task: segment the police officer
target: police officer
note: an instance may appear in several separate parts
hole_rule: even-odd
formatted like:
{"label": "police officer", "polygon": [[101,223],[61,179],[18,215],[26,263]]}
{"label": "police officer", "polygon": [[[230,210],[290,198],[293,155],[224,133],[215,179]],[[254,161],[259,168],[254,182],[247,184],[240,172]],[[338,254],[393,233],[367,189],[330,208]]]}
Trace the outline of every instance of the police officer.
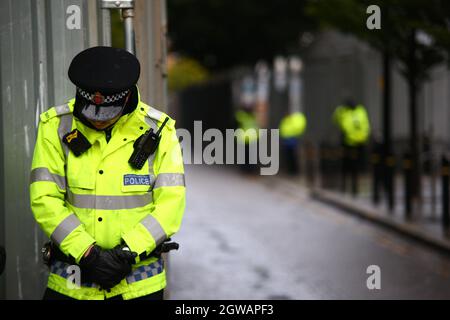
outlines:
{"label": "police officer", "polygon": [[304,133],[307,123],[305,115],[301,112],[294,112],[284,116],[280,122],[279,128],[283,152],[286,164],[288,174],[293,175],[297,175],[299,170],[298,149],[298,145],[300,136]]}
{"label": "police officer", "polygon": [[356,195],[358,191],[357,186],[358,172],[362,165],[364,153],[364,149],[369,139],[370,133],[370,124],[366,109],[362,104],[356,104],[352,99],[348,98],[344,104],[336,108],[333,115],[333,119],[335,123],[339,128],[342,136],[343,154],[342,168],[343,174],[342,185],[342,189],[346,191],[346,178],[349,173],[351,177],[352,187],[352,194]]}
{"label": "police officer", "polygon": [[[175,121],[162,112],[140,101],[137,85],[141,67],[135,56],[124,50],[107,47],[92,47],[75,56],[69,67],[68,76],[76,87],[76,96],[65,104],[52,108],[40,115],[40,120],[32,164],[30,192],[31,206],[35,219],[53,243],[48,249],[50,272],[44,299],[162,299],[163,290],[166,285],[166,276],[160,248],[179,229],[185,206],[185,194],[184,171],[180,146],[175,132]],[[75,264],[79,266],[80,274],[78,284]]]}
{"label": "police officer", "polygon": [[249,159],[257,158],[257,150],[256,145],[258,141],[259,137],[259,126],[256,117],[254,113],[253,106],[245,105],[235,112],[235,118],[237,125],[237,131],[236,140],[241,149],[244,153],[245,161],[240,167],[243,173],[249,175],[254,175],[258,167],[258,163],[251,163]]}

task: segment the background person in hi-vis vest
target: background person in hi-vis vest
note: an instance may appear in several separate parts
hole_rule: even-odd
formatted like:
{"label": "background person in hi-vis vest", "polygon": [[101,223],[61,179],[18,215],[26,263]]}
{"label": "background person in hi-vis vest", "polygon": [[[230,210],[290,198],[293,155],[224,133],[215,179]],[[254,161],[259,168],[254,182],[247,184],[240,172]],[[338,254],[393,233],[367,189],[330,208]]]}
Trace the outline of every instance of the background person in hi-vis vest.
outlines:
{"label": "background person in hi-vis vest", "polygon": [[286,115],[281,119],[279,127],[284,161],[286,164],[286,170],[289,175],[297,175],[299,172],[299,165],[298,152],[299,138],[303,135],[307,125],[307,121],[305,115],[301,112],[297,111]]}
{"label": "background person in hi-vis vest", "polygon": [[[136,57],[125,50],[107,47],[94,47],[83,51],[73,58],[67,74],[76,87],[76,97],[63,105],[52,108],[40,115],[40,120],[32,164],[30,192],[32,211],[37,222],[51,240],[43,249],[44,259],[49,266],[50,272],[44,299],[88,299],[92,300],[111,299],[162,299],[167,280],[161,253],[178,248],[178,244],[170,241],[170,237],[179,230],[185,206],[185,186],[183,160],[175,129],[175,121],[163,113],[141,102],[136,84],[140,73],[140,64]],[[79,270],[80,276],[79,286],[70,285],[73,270]]]}
{"label": "background person in hi-vis vest", "polygon": [[352,184],[351,186],[353,195],[358,194],[358,174],[364,162],[365,148],[369,140],[371,128],[369,118],[365,107],[361,104],[357,104],[351,99],[348,97],[343,105],[337,107],[333,115],[333,120],[340,130],[341,131],[343,152],[342,161],[342,189],[345,193],[346,187],[346,179],[349,174],[351,177]]}

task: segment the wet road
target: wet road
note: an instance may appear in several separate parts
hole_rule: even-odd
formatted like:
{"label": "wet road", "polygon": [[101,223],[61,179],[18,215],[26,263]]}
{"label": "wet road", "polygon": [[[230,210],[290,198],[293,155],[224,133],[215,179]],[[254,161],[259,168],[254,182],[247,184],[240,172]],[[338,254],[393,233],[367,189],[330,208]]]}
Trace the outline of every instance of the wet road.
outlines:
{"label": "wet road", "polygon": [[[173,238],[182,245],[179,251],[171,254],[170,267],[171,299],[450,299],[450,257],[399,235],[310,199],[304,189],[288,182],[283,184],[280,179],[263,177],[251,178],[243,177],[231,168],[222,167],[188,166],[186,170],[187,188],[187,207],[181,231]],[[366,283],[369,276],[366,272],[369,265],[378,265],[381,271],[381,290],[369,290]]]}

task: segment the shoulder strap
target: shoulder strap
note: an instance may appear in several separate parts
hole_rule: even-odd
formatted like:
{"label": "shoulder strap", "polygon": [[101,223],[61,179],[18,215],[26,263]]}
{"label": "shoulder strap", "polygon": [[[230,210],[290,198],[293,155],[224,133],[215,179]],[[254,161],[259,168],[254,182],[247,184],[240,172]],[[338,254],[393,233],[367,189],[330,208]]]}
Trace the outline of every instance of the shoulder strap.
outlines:
{"label": "shoulder strap", "polygon": [[68,146],[64,143],[63,142],[63,136],[72,130],[73,115],[68,105],[66,103],[65,105],[61,105],[54,108],[56,115],[60,117],[60,122],[58,128],[58,134],[61,145],[65,155],[65,160],[67,161],[69,150]]}
{"label": "shoulder strap", "polygon": [[149,106],[149,108],[147,110],[147,116],[154,120],[158,121],[158,122],[162,121],[161,119],[164,114],[164,113],[156,109]]}
{"label": "shoulder strap", "polygon": [[61,116],[66,114],[70,114],[72,113],[68,105],[69,104],[65,104],[61,105],[51,108],[45,112],[40,115],[40,117],[41,121],[46,122],[51,119],[57,116]]}

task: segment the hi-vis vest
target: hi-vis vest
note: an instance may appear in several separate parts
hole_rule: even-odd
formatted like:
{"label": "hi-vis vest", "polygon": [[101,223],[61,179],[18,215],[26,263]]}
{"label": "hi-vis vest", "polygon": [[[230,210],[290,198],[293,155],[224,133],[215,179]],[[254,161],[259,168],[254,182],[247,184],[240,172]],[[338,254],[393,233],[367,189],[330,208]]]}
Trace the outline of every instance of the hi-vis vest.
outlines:
{"label": "hi-vis vest", "polygon": [[239,128],[236,132],[237,141],[242,144],[247,144],[255,142],[259,137],[259,127],[256,120],[255,116],[251,113],[239,110],[235,113],[235,117],[238,123]]}
{"label": "hi-vis vest", "polygon": [[[133,151],[133,144],[140,135],[150,128],[158,129],[167,115],[139,101],[138,105],[132,113],[122,116],[114,126],[109,144],[105,138],[105,133],[87,127],[72,115],[74,98],[65,105],[52,108],[41,114],[32,164],[30,192],[31,206],[35,218],[48,237],[60,247],[61,251],[79,261],[89,246],[94,243],[105,249],[111,249],[123,241],[137,254],[149,253],[159,244],[179,230],[185,206],[185,192],[184,171],[181,150],[176,134],[174,120],[170,119],[162,131],[161,141],[157,150],[140,170],[132,168],[127,162]],[[78,299],[106,299],[120,294],[125,299],[137,298],[163,289],[166,285],[163,259],[151,258],[143,261],[137,260],[132,272],[116,286],[108,291],[100,289],[95,283],[81,283],[81,289],[68,285],[68,265],[58,261],[51,266],[47,287],[63,294]],[[61,140],[63,136],[76,127],[93,146],[77,158]]]}
{"label": "hi-vis vest", "polygon": [[291,138],[300,137],[304,132],[306,128],[307,123],[306,118],[303,113],[299,112],[295,112],[282,118],[280,125],[280,136],[283,138]]}
{"label": "hi-vis vest", "polygon": [[341,106],[337,108],[334,114],[334,121],[337,123],[344,135],[344,141],[346,145],[351,146],[355,146],[366,143],[370,135],[370,125],[367,113],[365,109],[362,105],[357,105],[355,109],[345,106]]}

